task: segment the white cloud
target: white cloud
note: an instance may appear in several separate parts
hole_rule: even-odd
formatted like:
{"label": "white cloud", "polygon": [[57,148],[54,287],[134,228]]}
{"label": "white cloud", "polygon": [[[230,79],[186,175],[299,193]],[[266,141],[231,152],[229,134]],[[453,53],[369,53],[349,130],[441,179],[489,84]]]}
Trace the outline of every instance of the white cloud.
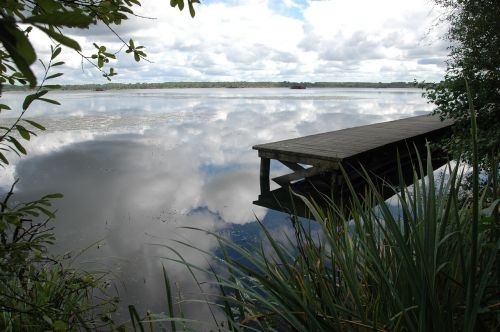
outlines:
{"label": "white cloud", "polygon": [[[436,18],[440,12],[427,0],[402,1],[394,0],[369,1],[363,0],[340,1],[268,0],[226,1],[205,1],[197,7],[197,15],[193,20],[185,9],[183,13],[171,8],[168,1],[146,0],[137,10],[137,14],[155,19],[133,18],[115,29],[126,41],[132,36],[136,42],[145,46],[151,63],[144,62],[136,63],[128,54],[120,53],[117,62],[113,64],[121,75],[116,77],[116,82],[133,82],[249,80],[350,81],[390,81],[396,78],[407,81],[415,79],[440,80],[443,74],[443,61],[446,54],[446,44],[438,37],[444,26],[436,26]],[[93,82],[105,82],[100,74],[84,61],[74,53],[66,52],[65,57],[67,74],[63,80],[70,83]],[[113,35],[105,26],[95,26],[88,30],[70,31],[83,47],[86,54],[93,52],[92,42],[104,43],[116,52],[121,46]],[[47,56],[46,44],[39,33],[34,35],[40,55]]]}

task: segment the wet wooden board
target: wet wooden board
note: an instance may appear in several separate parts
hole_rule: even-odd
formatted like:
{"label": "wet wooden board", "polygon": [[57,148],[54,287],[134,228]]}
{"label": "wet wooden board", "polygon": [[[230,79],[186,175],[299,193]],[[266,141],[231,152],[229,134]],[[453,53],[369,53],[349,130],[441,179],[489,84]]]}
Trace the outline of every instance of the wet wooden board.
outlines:
{"label": "wet wooden board", "polygon": [[340,162],[366,154],[381,148],[402,143],[429,136],[448,128],[452,125],[452,121],[442,121],[436,116],[424,115],[397,120],[350,128],[264,144],[256,145],[252,148],[259,151],[259,157],[312,165],[327,165],[333,168]]}

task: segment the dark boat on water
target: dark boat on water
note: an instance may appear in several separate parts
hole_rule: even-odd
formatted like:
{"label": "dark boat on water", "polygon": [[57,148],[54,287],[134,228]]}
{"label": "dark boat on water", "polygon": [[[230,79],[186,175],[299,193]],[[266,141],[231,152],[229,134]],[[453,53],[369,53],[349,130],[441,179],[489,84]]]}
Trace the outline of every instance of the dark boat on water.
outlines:
{"label": "dark boat on water", "polygon": [[306,86],[304,85],[294,85],[290,86],[290,89],[306,89]]}

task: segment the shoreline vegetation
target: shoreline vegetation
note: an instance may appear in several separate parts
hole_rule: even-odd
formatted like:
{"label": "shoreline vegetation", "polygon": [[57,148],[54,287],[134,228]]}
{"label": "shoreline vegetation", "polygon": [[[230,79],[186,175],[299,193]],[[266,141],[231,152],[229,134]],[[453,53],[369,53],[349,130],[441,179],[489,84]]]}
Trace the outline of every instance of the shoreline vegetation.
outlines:
{"label": "shoreline vegetation", "polygon": [[[291,88],[295,86],[300,86],[306,88],[419,88],[423,85],[413,82],[318,82],[293,82],[289,81],[273,82],[254,82],[240,81],[232,82],[228,81],[226,82],[174,82],[152,83],[118,83],[96,84],[62,85],[56,87],[61,90],[95,90],[99,91],[110,90],[133,89],[171,89],[194,88]],[[25,86],[15,85],[3,85],[3,91],[26,91],[30,89]]]}
{"label": "shoreline vegetation", "polygon": [[[225,325],[230,331],[496,331],[499,325],[498,284],[498,196],[489,196],[475,182],[470,196],[461,198],[465,174],[459,163],[453,166],[450,162],[441,173],[433,174],[430,147],[426,155],[419,156],[412,166],[413,182],[407,187],[402,179],[402,164],[398,161],[399,186],[387,184],[385,188],[395,194],[396,203],[385,201],[376,184],[370,181],[366,171],[361,175],[368,183],[363,196],[358,194],[347,178],[346,182],[352,198],[343,208],[326,196],[322,202],[296,194],[308,206],[311,218],[301,221],[294,212],[289,216],[295,234],[283,241],[275,239],[263,223],[258,221],[262,231],[262,244],[248,247],[242,246],[214,232],[196,228],[187,229],[208,234],[219,242],[222,257],[198,250],[207,255],[207,259],[219,262],[220,268],[198,266],[188,261],[172,249],[178,257],[170,259],[193,271],[199,271],[215,281],[212,289],[202,293],[205,303],[212,311],[223,310],[224,318],[197,322],[182,316],[182,305],[204,301],[186,296],[179,301],[164,269],[168,313],[140,315],[131,305],[131,321],[134,329],[161,322],[172,326],[172,331],[197,329],[197,325],[210,324],[211,330],[222,330]],[[480,172],[475,162],[471,175],[477,179]],[[201,290],[205,280],[195,280]],[[181,315],[175,313],[174,306],[180,306]],[[189,242],[180,242],[187,247],[193,247]],[[179,330],[175,324],[185,324]],[[425,168],[429,176],[423,176]],[[399,212],[394,212],[393,203]]]}

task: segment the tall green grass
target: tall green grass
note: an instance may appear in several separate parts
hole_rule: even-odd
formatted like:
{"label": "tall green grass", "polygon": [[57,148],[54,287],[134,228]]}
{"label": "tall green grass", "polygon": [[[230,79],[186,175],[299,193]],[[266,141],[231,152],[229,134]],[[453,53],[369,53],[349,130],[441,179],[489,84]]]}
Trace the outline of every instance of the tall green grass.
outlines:
{"label": "tall green grass", "polygon": [[[447,165],[447,176],[441,180],[434,177],[429,151],[426,158],[416,160],[413,170],[413,183],[409,186],[404,185],[401,167],[399,169],[400,183],[398,187],[389,186],[396,196],[396,204],[385,201],[377,186],[364,174],[368,187],[365,194],[360,197],[349,184],[352,198],[342,209],[326,196],[323,203],[300,197],[308,207],[317,230],[292,215],[291,219],[295,233],[286,243],[276,241],[263,224],[261,229],[268,246],[244,247],[215,233],[209,233],[219,241],[222,257],[209,252],[204,252],[219,264],[219,268],[205,268],[193,265],[180,258],[174,260],[194,271],[206,273],[219,292],[204,295],[206,303],[214,312],[222,312],[223,322],[213,316],[212,329],[219,330],[372,331],[495,331],[500,328],[499,263],[498,213],[499,203],[498,197],[489,197],[487,205],[484,193],[489,189],[479,190],[477,164],[473,165],[474,189],[471,197],[461,197],[462,174],[460,165]],[[176,330],[183,317],[174,317],[172,291],[165,273],[169,312],[168,316],[156,317],[155,321],[171,321],[170,329]],[[474,141],[476,127],[473,115],[472,125]],[[426,174],[427,178],[419,178],[419,174]]]}

